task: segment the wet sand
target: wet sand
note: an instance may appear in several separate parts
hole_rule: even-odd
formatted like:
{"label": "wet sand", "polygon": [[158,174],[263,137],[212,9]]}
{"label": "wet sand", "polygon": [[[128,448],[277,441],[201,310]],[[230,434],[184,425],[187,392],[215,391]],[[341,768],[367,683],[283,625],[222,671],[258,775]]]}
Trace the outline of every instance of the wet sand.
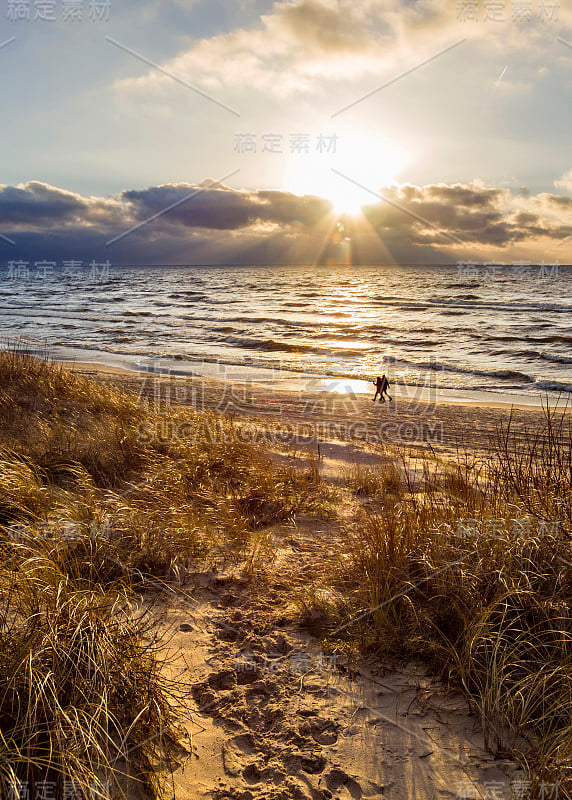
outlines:
{"label": "wet sand", "polygon": [[[272,432],[278,443],[327,448],[327,443],[341,443],[353,445],[347,450],[393,445],[429,449],[444,455],[452,455],[460,450],[489,455],[494,452],[498,431],[510,422],[512,430],[518,435],[543,426],[544,413],[541,407],[490,401],[486,406],[469,402],[447,402],[427,396],[405,396],[392,387],[393,402],[372,402],[373,386],[371,395],[314,390],[302,386],[297,390],[286,390],[273,386],[189,377],[177,377],[135,372],[93,364],[68,363],[64,365],[79,374],[114,384],[133,394],[142,402],[157,410],[185,406],[222,414],[251,423],[254,427]],[[566,409],[563,402],[558,408]]]}

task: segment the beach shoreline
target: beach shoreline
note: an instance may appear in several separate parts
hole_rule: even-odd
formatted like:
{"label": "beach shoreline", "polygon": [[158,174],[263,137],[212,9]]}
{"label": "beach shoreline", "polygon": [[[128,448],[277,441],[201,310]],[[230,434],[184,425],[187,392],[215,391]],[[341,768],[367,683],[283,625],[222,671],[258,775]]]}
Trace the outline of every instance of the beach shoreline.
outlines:
{"label": "beach shoreline", "polygon": [[[521,436],[532,430],[542,431],[545,423],[545,412],[542,407],[497,402],[487,404],[445,401],[426,396],[404,397],[393,387],[393,402],[372,402],[373,386],[371,396],[301,387],[297,390],[248,382],[238,382],[130,371],[119,368],[73,362],[60,362],[62,366],[81,376],[112,384],[137,397],[142,406],[159,411],[189,407],[196,411],[209,412],[220,418],[229,417],[240,423],[242,439],[259,443],[272,449],[300,449],[318,453],[322,459],[330,460],[330,474],[339,473],[355,464],[371,463],[372,454],[388,447],[404,448],[411,451],[433,453],[452,460],[461,452],[488,458],[495,454],[500,430],[509,427],[514,435]],[[156,432],[157,437],[184,440],[187,435],[184,423]]]}
{"label": "beach shoreline", "polygon": [[[212,387],[220,387],[230,383],[239,387],[251,387],[253,391],[260,392],[265,389],[273,393],[283,393],[287,396],[294,394],[353,394],[365,397],[373,395],[375,388],[369,388],[368,382],[351,378],[339,379],[300,374],[300,379],[276,379],[272,370],[268,370],[269,378],[245,378],[238,375],[233,378],[231,372],[225,377],[211,377],[207,375],[180,373],[170,369],[139,369],[129,366],[88,361],[53,359],[67,369],[76,373],[107,379],[115,377],[132,386],[136,380],[147,380],[151,377],[158,380],[170,380],[200,383]],[[548,403],[552,408],[555,404],[561,410],[570,411],[566,404],[567,397],[555,401],[544,392],[539,392],[537,397],[523,395],[472,390],[444,390],[433,387],[427,388],[396,384],[391,384],[392,395],[408,403],[415,401],[425,404],[433,404],[492,409],[541,410]],[[458,396],[462,392],[466,397]]]}

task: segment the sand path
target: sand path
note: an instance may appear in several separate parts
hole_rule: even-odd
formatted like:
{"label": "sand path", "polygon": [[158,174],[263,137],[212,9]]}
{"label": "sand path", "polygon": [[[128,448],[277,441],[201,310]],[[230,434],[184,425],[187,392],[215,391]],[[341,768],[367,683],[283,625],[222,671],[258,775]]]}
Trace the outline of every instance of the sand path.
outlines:
{"label": "sand path", "polygon": [[240,572],[202,572],[188,577],[193,593],[190,600],[164,607],[162,623],[192,691],[195,707],[185,722],[192,753],[170,777],[177,800],[309,800],[379,798],[390,800],[422,800],[510,798],[514,782],[524,777],[515,764],[485,751],[478,718],[470,714],[465,700],[415,665],[388,666],[375,658],[350,662],[334,653],[322,651],[318,642],[297,625],[298,616],[291,605],[293,579],[302,585],[327,545],[323,537],[341,535],[337,528],[314,522],[312,531],[309,525],[283,527],[274,539],[279,545],[270,580],[263,584],[246,579]]}
{"label": "sand path", "polygon": [[[176,770],[165,775],[177,800],[307,800],[385,798],[389,800],[491,800],[510,800],[524,776],[515,763],[485,750],[478,717],[470,713],[465,698],[433,679],[419,665],[388,665],[375,658],[348,662],[347,658],[320,649],[320,644],[299,625],[300,613],[291,600],[315,576],[317,567],[343,533],[343,524],[313,519],[273,529],[272,559],[264,580],[246,577],[243,567],[188,575],[177,598],[159,599],[154,607],[175,658],[173,669],[190,688],[193,700],[187,718],[183,720],[190,751]],[[510,409],[448,404],[418,406],[397,396],[394,404],[374,405],[368,397],[335,397],[323,392],[269,392],[249,387],[225,387],[221,383],[140,376],[121,371],[107,372],[79,365],[77,371],[119,384],[148,402],[226,412],[244,423],[266,431],[291,426],[300,437],[295,443],[273,442],[274,457],[303,466],[311,449],[319,452],[318,468],[323,479],[339,483],[343,470],[354,464],[373,465],[387,459],[386,445],[423,446],[428,438],[404,436],[404,432],[437,431],[429,443],[443,457],[461,448],[486,457],[490,452],[490,438],[499,423],[508,421]],[[542,420],[539,409],[519,409],[514,420],[519,431]]]}

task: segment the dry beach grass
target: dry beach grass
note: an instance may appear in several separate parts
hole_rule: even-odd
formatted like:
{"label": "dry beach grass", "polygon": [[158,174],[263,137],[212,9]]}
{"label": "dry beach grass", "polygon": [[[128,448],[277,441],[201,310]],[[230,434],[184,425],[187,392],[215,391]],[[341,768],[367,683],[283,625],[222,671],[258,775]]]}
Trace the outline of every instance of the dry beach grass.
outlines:
{"label": "dry beach grass", "polygon": [[[280,692],[301,703],[299,680],[286,672],[274,689],[261,673],[263,639],[284,656],[297,646],[337,656],[345,680],[364,669],[363,658],[394,665],[417,663],[462,695],[478,717],[490,757],[517,759],[530,797],[539,797],[549,784],[561,799],[572,796],[571,523],[572,469],[570,415],[564,411],[483,414],[476,448],[426,449],[343,441],[287,445],[268,436],[263,447],[241,433],[243,425],[271,428],[264,415],[231,416],[185,405],[163,409],[142,405],[125,376],[86,377],[19,351],[0,352],[0,529],[2,556],[0,567],[0,795],[7,798],[20,786],[52,782],[55,798],[74,780],[78,797],[142,796],[177,791],[179,797],[260,798],[407,796],[408,788],[358,780],[329,762],[328,747],[335,747],[324,713],[307,709],[307,726],[287,739]],[[194,682],[172,646],[198,619],[221,629],[213,614],[237,635],[218,637],[216,656],[224,667]],[[219,725],[212,738],[227,755],[223,787],[214,772],[203,793],[193,788],[209,771],[181,721],[196,716]],[[255,681],[248,683],[232,659],[253,644]],[[182,645],[192,660],[206,643],[196,630]],[[284,418],[298,419],[304,412],[285,398]],[[425,796],[446,797],[436,774]],[[329,706],[333,731],[348,710]],[[447,409],[461,429],[471,414]],[[193,599],[180,618],[180,597]],[[175,634],[164,618],[177,617]]]}

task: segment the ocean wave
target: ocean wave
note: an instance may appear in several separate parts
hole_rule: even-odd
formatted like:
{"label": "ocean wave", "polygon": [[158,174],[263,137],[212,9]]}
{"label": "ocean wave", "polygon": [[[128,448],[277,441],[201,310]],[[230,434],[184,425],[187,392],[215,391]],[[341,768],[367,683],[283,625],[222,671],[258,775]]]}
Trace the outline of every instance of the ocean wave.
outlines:
{"label": "ocean wave", "polygon": [[383,325],[377,324],[369,325],[357,329],[360,334],[369,335],[373,334],[386,333],[395,329],[390,326]]}
{"label": "ocean wave", "polygon": [[[352,340],[359,341],[359,334],[354,331],[348,330],[350,331],[326,331],[322,333],[314,333],[313,338],[317,340],[336,340],[343,341]],[[370,343],[370,346],[374,343]]]}
{"label": "ocean wave", "polygon": [[240,330],[230,325],[214,327],[210,330],[215,333],[222,333],[229,334],[233,332],[240,332]]}
{"label": "ocean wave", "polygon": [[454,304],[461,301],[480,301],[482,300],[481,296],[472,294],[459,294],[461,295],[436,297],[429,298],[429,302],[434,303]]}
{"label": "ocean wave", "polygon": [[326,341],[354,341],[361,344],[360,352],[367,349],[372,350],[378,348],[382,345],[389,345],[395,347],[409,347],[413,348],[426,347],[438,347],[442,342],[436,339],[432,340],[423,338],[419,339],[393,338],[386,338],[378,336],[373,339],[365,340],[362,335],[362,331],[331,331],[318,334],[314,334],[313,338],[317,340]]}
{"label": "ocean wave", "polygon": [[537,344],[557,344],[567,346],[572,344],[572,336],[555,334],[548,336],[542,336],[538,337],[526,335],[493,335],[487,334],[483,335],[475,333],[468,334],[473,338],[484,339],[490,341],[513,342],[519,342]]}
{"label": "ocean wave", "polygon": [[297,328],[304,329],[308,328],[313,329],[317,327],[315,321],[289,320],[282,318],[270,317],[266,316],[260,317],[253,317],[244,315],[246,316],[232,317],[225,320],[210,318],[206,321],[215,321],[220,322],[222,321],[243,323],[250,324],[267,324],[278,325],[291,328]]}
{"label": "ocean wave", "polygon": [[544,337],[540,337],[533,340],[539,343],[544,343],[567,344],[572,344],[572,336],[566,335],[561,335],[555,334],[553,335]]}
{"label": "ocean wave", "polygon": [[[396,382],[431,382],[445,388],[536,394],[572,384],[572,332],[566,320],[572,309],[572,272],[566,272],[557,285],[538,283],[527,292],[518,284],[484,284],[482,280],[457,274],[456,267],[369,268],[365,277],[356,270],[307,271],[262,269],[119,268],[109,286],[58,283],[41,286],[33,284],[2,285],[3,292],[16,288],[19,293],[0,297],[0,315],[5,334],[24,333],[61,342],[79,358],[121,363],[166,364],[186,370],[188,361],[204,361],[281,368],[295,372],[369,379],[384,367]],[[347,290],[351,303],[340,296]]]}
{"label": "ocean wave", "polygon": [[397,339],[387,338],[380,338],[376,340],[376,344],[381,344],[390,345],[396,347],[438,347],[442,342],[438,340],[420,339],[412,339],[408,340],[404,338]]}
{"label": "ocean wave", "polygon": [[558,354],[539,353],[538,356],[540,359],[545,360],[551,362],[565,364],[572,364],[572,357],[557,355]]}
{"label": "ocean wave", "polygon": [[218,305],[227,305],[234,304],[242,302],[242,300],[238,298],[233,299],[225,298],[216,298],[205,296],[204,300],[207,304]]}
{"label": "ocean wave", "polygon": [[516,380],[528,384],[535,383],[536,379],[526,373],[510,369],[486,370],[481,370],[470,367],[449,364],[442,362],[433,361],[420,363],[397,357],[389,356],[384,356],[384,363],[403,364],[421,370],[442,371],[473,375],[484,377],[497,378],[504,380]]}
{"label": "ocean wave", "polygon": [[544,380],[536,381],[535,384],[538,388],[546,390],[558,391],[561,392],[572,393],[572,384],[568,383],[564,383],[556,381]]}
{"label": "ocean wave", "polygon": [[479,288],[480,284],[476,281],[471,282],[449,283],[444,285],[444,288],[449,289],[468,289]]}
{"label": "ocean wave", "polygon": [[221,340],[225,342],[242,348],[261,351],[270,352],[302,353],[323,356],[347,357],[353,355],[363,355],[364,349],[343,348],[338,350],[299,343],[289,343],[271,339],[252,339],[243,337],[229,336]]}
{"label": "ocean wave", "polygon": [[409,301],[405,298],[392,298],[380,296],[375,298],[377,305],[386,305],[399,308],[421,309],[429,307],[455,306],[466,309],[519,312],[554,313],[572,313],[572,305],[559,303],[537,303],[510,301],[494,301],[485,299],[469,300],[448,297],[444,298],[435,297],[414,303]]}
{"label": "ocean wave", "polygon": [[168,297],[172,299],[179,299],[187,301],[199,301],[205,299],[207,297],[204,293],[200,293],[188,291],[189,292],[180,292],[169,294]]}
{"label": "ocean wave", "polygon": [[90,298],[89,302],[93,304],[94,303],[101,304],[108,303],[112,303],[123,302],[127,299],[123,296],[110,296],[106,295],[103,297],[98,297]]}
{"label": "ocean wave", "polygon": [[[496,335],[484,334],[477,332],[470,332],[467,334],[473,338],[484,339],[490,341],[512,342],[516,341],[519,342],[523,341],[523,337],[515,335]],[[527,336],[527,341],[535,341]]]}
{"label": "ocean wave", "polygon": [[[177,374],[176,369],[169,365],[176,362],[225,364],[231,366],[276,370],[276,361],[247,357],[234,359],[197,353],[179,353],[175,354],[157,350],[132,350],[124,347],[83,343],[82,345],[71,345],[72,349],[79,351],[94,351],[121,357],[123,365],[127,365],[131,362],[134,370]],[[504,379],[501,384],[477,383],[462,385],[439,378],[438,384],[429,383],[423,377],[390,375],[392,385],[427,389],[450,390],[456,392],[481,390],[496,393],[524,392],[522,383],[507,383],[510,371],[499,371]],[[316,370],[317,364],[313,367],[278,362],[283,371],[314,377],[328,377],[372,381],[369,372],[348,372],[340,368],[325,366]],[[572,393],[572,384],[563,382],[546,380],[537,380],[527,386],[529,392],[532,388],[545,391]],[[48,346],[64,346],[69,353],[70,342],[52,341]],[[393,363],[404,363],[405,360],[393,359]],[[197,374],[186,370],[179,374]],[[485,371],[484,375],[495,375]],[[475,373],[479,371],[466,370]],[[42,346],[47,346],[43,341]]]}

